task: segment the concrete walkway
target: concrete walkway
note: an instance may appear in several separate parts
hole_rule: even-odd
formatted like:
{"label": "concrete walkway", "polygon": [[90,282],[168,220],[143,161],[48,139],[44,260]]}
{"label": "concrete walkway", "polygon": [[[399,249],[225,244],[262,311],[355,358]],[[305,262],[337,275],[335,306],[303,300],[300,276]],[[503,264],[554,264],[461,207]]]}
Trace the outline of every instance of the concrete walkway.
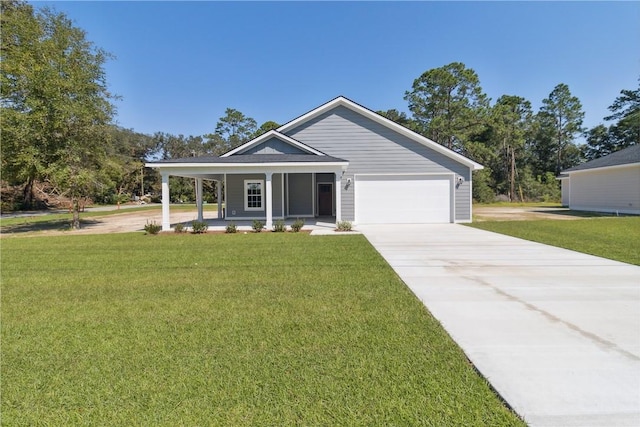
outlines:
{"label": "concrete walkway", "polygon": [[509,237],[460,225],[429,225],[362,226],[358,227],[460,346],[474,364],[512,408],[532,426],[640,426],[640,267]]}

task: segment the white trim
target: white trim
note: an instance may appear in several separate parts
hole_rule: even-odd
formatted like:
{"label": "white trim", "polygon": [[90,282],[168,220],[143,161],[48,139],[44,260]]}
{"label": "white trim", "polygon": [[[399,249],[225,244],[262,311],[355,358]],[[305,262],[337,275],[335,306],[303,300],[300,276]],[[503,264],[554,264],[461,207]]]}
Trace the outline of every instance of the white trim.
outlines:
{"label": "white trim", "polygon": [[188,169],[187,172],[194,173],[218,174],[223,173],[245,173],[242,169],[246,169],[261,168],[262,171],[267,170],[274,172],[288,172],[291,170],[304,170],[304,172],[315,171],[319,169],[319,173],[328,172],[335,172],[335,168],[341,168],[346,170],[350,162],[345,161],[343,162],[295,162],[261,163],[148,163],[144,165],[147,167],[156,168],[160,170],[165,169]]}
{"label": "white trim", "polygon": [[284,217],[285,213],[285,184],[284,182],[285,178],[285,174],[281,172],[281,213]]}
{"label": "white trim", "polygon": [[228,189],[227,180],[227,173],[223,174],[224,182],[224,201],[225,205],[224,210],[225,215],[222,217],[226,218],[228,212],[227,211],[227,199],[228,201],[227,194],[227,187]]}
{"label": "white trim", "polygon": [[630,163],[619,165],[599,167],[590,168],[573,171],[562,171],[561,174],[564,175],[569,175],[569,176],[560,176],[555,179],[560,179],[558,180],[569,178],[571,174],[580,173],[585,173],[595,171],[599,171],[617,169],[637,167],[640,167],[640,163]]}
{"label": "white trim", "polygon": [[372,120],[409,138],[438,152],[469,167],[473,170],[479,170],[484,168],[482,165],[441,145],[398,124],[344,97],[340,96],[297,118],[277,128],[278,132],[284,133],[338,106],[343,106]]}
{"label": "white trim", "polygon": [[228,157],[238,153],[240,153],[258,145],[268,139],[274,137],[284,142],[310,154],[313,154],[321,156],[325,156],[325,154],[305,144],[275,130],[270,130],[264,134],[233,149],[230,151],[221,155],[220,157]]}
{"label": "white trim", "polygon": [[[266,199],[265,188],[265,179],[244,179],[243,190],[244,211],[250,212],[251,211],[265,211],[265,203]],[[260,207],[248,207],[248,203],[247,184],[250,183],[255,183],[260,184]]]}

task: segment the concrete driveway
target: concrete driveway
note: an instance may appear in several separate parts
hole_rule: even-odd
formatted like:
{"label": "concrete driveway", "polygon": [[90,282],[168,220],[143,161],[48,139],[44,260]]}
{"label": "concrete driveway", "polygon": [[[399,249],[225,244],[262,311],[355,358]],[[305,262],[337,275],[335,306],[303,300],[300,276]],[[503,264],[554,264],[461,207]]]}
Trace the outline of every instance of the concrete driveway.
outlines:
{"label": "concrete driveway", "polygon": [[477,368],[514,410],[533,426],[640,426],[640,267],[475,229],[461,225],[402,225],[358,227],[460,346]]}

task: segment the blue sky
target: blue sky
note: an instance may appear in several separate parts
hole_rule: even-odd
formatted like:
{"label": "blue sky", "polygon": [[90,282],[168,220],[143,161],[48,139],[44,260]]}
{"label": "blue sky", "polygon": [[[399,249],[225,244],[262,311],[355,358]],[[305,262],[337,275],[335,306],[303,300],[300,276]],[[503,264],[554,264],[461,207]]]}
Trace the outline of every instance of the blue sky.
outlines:
{"label": "blue sky", "polygon": [[373,110],[396,109],[409,112],[403,95],[423,72],[457,61],[478,72],[482,88],[493,101],[503,94],[524,96],[537,108],[557,84],[566,83],[582,103],[588,128],[600,123],[621,89],[637,89],[640,72],[640,2],[144,2],[30,2],[36,6],[48,5],[72,19],[96,45],[116,55],[105,66],[110,89],[123,98],[117,104],[117,121],[120,126],[151,134],[157,131],[194,136],[212,132],[227,107],[234,108],[262,123],[270,119],[282,124],[341,94]]}

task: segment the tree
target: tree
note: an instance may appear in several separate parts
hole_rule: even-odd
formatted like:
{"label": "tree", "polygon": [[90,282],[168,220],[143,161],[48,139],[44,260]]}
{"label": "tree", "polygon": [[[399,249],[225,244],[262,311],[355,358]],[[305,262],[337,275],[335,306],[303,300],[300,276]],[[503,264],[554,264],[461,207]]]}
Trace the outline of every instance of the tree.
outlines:
{"label": "tree", "polygon": [[621,148],[631,145],[640,143],[640,78],[638,78],[639,86],[636,90],[622,90],[621,95],[617,97],[612,105],[608,107],[613,114],[603,119],[605,120],[618,120],[615,126],[619,137],[622,137]]}
{"label": "tree", "polygon": [[554,88],[547,98],[543,100],[543,104],[537,116],[540,126],[540,134],[541,142],[548,144],[548,149],[553,153],[555,160],[555,165],[554,169],[557,176],[563,169],[575,165],[579,160],[579,152],[574,142],[575,137],[583,131],[582,126],[584,115],[579,99],[571,94],[569,87],[562,82]]}
{"label": "tree", "polygon": [[409,103],[409,107],[417,124],[419,132],[431,139],[451,149],[464,153],[470,135],[480,132],[485,123],[485,117],[489,104],[488,99],[481,89],[478,77],[474,70],[466,68],[464,64],[455,62],[440,68],[432,69],[424,73],[413,82],[412,90],[405,92],[405,98]]}
{"label": "tree", "polygon": [[1,41],[0,104],[2,116],[2,173],[4,178],[13,183],[23,183],[25,187],[25,203],[30,204],[33,184],[35,180],[47,181],[54,192],[70,199],[73,215],[72,228],[79,228],[80,199],[98,185],[103,176],[99,171],[106,158],[109,141],[108,126],[114,114],[113,97],[108,91],[103,66],[109,55],[86,40],[84,31],[75,27],[66,16],[47,9],[36,11],[25,2],[0,2],[2,24]]}
{"label": "tree", "polygon": [[206,135],[207,140],[205,144],[208,150],[217,155],[222,154],[250,140],[257,130],[257,124],[254,119],[246,116],[239,111],[228,107],[225,112],[225,116],[220,118],[216,126],[214,133]]}
{"label": "tree", "polygon": [[385,111],[381,110],[376,112],[378,114],[394,122],[407,128],[415,131],[417,129],[417,125],[405,112],[401,112],[396,109],[390,109]]}
{"label": "tree", "polygon": [[523,154],[526,141],[531,129],[533,115],[530,102],[521,97],[507,95],[503,95],[497,101],[491,111],[491,125],[493,132],[493,137],[500,148],[502,161],[502,167],[507,177],[508,187],[508,196],[510,201],[516,200],[516,167],[517,161]]}
{"label": "tree", "polygon": [[608,108],[613,114],[604,118],[605,121],[617,120],[617,122],[607,127],[602,124],[598,125],[586,132],[587,143],[583,150],[586,159],[590,160],[608,155],[609,154],[632,145],[640,143],[640,84],[637,90],[622,90],[620,94]]}
{"label": "tree", "polygon": [[251,138],[252,139],[257,137],[271,130],[277,129],[277,128],[281,126],[276,122],[272,121],[268,121],[264,123],[254,132],[254,133]]}

